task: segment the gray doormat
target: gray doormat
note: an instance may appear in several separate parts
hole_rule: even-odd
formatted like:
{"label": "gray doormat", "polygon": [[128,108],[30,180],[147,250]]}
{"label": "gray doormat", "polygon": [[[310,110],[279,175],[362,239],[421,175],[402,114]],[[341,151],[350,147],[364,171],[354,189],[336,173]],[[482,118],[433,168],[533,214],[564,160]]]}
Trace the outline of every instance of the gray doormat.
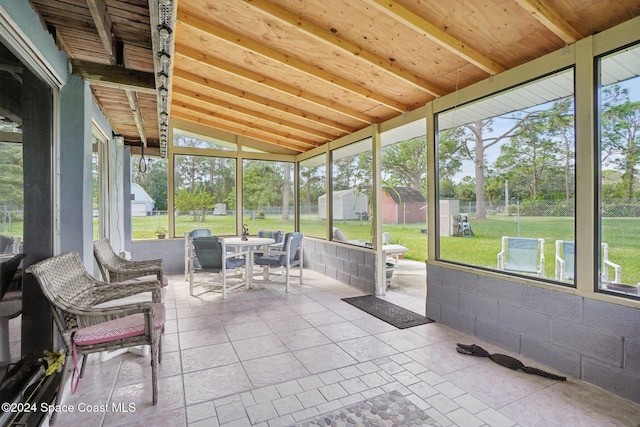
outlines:
{"label": "gray doormat", "polygon": [[397,390],[376,396],[355,404],[299,422],[294,427],[334,426],[339,427],[369,427],[373,426],[380,427],[403,426],[441,426],[436,421],[403,396]]}
{"label": "gray doormat", "polygon": [[414,312],[371,295],[343,298],[342,300],[380,319],[400,329],[431,323],[433,320]]}

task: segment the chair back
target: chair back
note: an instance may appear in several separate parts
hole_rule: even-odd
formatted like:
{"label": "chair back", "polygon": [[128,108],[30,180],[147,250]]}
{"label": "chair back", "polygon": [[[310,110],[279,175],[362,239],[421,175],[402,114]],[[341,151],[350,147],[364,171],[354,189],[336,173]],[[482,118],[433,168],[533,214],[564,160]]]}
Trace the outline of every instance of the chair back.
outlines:
{"label": "chair back", "polygon": [[218,271],[222,270],[223,266],[222,262],[224,253],[223,245],[219,238],[215,237],[197,237],[193,239],[193,243],[196,257],[201,269]]}
{"label": "chair back", "polygon": [[575,255],[575,241],[562,241],[562,247],[563,257],[562,257],[565,261],[565,275],[567,279],[572,280],[574,279]]}
{"label": "chair back", "polygon": [[287,264],[287,256],[290,265],[296,265],[300,262],[295,259],[295,258],[304,236],[302,233],[296,232],[290,232],[285,234],[283,242],[283,250],[287,252],[279,257],[279,264],[283,266]]}
{"label": "chair back", "polygon": [[109,280],[109,275],[108,273],[109,267],[117,267],[120,263],[120,259],[117,254],[113,250],[107,237],[94,241],[93,247],[94,249],[94,254],[100,271],[104,280]]}
{"label": "chair back", "polygon": [[211,230],[202,228],[198,228],[200,229],[195,229],[189,232],[189,237],[195,238],[196,237],[209,237],[213,236]]}
{"label": "chair back", "polygon": [[9,259],[4,262],[0,263],[0,301],[2,299],[9,288],[12,282],[16,272],[22,260],[26,255],[21,253],[15,255]]}
{"label": "chair back", "polygon": [[539,242],[537,238],[527,238],[507,237],[507,269],[511,270],[536,273],[538,270],[538,262],[539,254],[538,250]]}
{"label": "chair back", "polygon": [[21,237],[17,236],[10,237],[4,235],[0,235],[0,254],[18,254],[19,252]]}
{"label": "chair back", "polygon": [[282,242],[283,237],[284,233],[282,230],[258,230],[257,235],[257,237],[262,238],[269,238],[274,239],[274,243],[278,243]]}

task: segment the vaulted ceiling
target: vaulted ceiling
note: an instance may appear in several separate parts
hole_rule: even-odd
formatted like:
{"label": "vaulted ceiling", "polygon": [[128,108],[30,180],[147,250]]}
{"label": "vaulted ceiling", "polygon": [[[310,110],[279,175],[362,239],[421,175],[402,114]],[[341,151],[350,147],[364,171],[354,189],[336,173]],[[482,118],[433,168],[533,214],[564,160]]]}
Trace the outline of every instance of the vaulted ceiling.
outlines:
{"label": "vaulted ceiling", "polygon": [[[429,101],[539,57],[640,15],[640,0],[328,0],[31,0],[44,22],[71,59],[74,72],[90,80],[93,94],[116,130],[129,144],[138,145],[145,139],[149,147],[158,147],[164,133],[162,96],[168,96],[168,117],[246,137],[267,152],[299,154],[372,124],[381,122],[419,107]],[[170,7],[172,16],[164,39],[158,37],[164,11]],[[163,52],[169,55],[168,81],[158,80]],[[170,44],[164,47],[158,40],[165,40]]]}

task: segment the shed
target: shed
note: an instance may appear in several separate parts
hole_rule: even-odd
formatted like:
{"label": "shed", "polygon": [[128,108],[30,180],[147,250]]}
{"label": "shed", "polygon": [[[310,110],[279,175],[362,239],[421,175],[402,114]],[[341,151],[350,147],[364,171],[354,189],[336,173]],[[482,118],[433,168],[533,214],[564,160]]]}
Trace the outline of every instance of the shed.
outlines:
{"label": "shed", "polygon": [[[367,195],[362,192],[355,189],[333,191],[333,220],[357,220],[362,219],[363,215],[367,213],[369,208],[368,199]],[[322,220],[326,219],[326,194],[318,197],[318,218]]]}
{"label": "shed", "polygon": [[135,183],[131,183],[131,216],[150,216],[155,208],[155,201],[151,197],[140,185]]}
{"label": "shed", "polygon": [[384,187],[382,198],[382,223],[392,224],[426,223],[426,200],[419,191],[409,187]]}

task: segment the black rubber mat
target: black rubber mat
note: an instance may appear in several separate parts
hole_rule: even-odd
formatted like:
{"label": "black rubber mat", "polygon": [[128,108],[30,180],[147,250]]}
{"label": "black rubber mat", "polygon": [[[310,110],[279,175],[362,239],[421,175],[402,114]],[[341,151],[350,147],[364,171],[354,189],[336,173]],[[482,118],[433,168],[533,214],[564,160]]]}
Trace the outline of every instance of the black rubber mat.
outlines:
{"label": "black rubber mat", "polygon": [[384,300],[371,295],[343,298],[342,300],[380,319],[400,329],[431,323],[433,320],[419,314],[396,305]]}

